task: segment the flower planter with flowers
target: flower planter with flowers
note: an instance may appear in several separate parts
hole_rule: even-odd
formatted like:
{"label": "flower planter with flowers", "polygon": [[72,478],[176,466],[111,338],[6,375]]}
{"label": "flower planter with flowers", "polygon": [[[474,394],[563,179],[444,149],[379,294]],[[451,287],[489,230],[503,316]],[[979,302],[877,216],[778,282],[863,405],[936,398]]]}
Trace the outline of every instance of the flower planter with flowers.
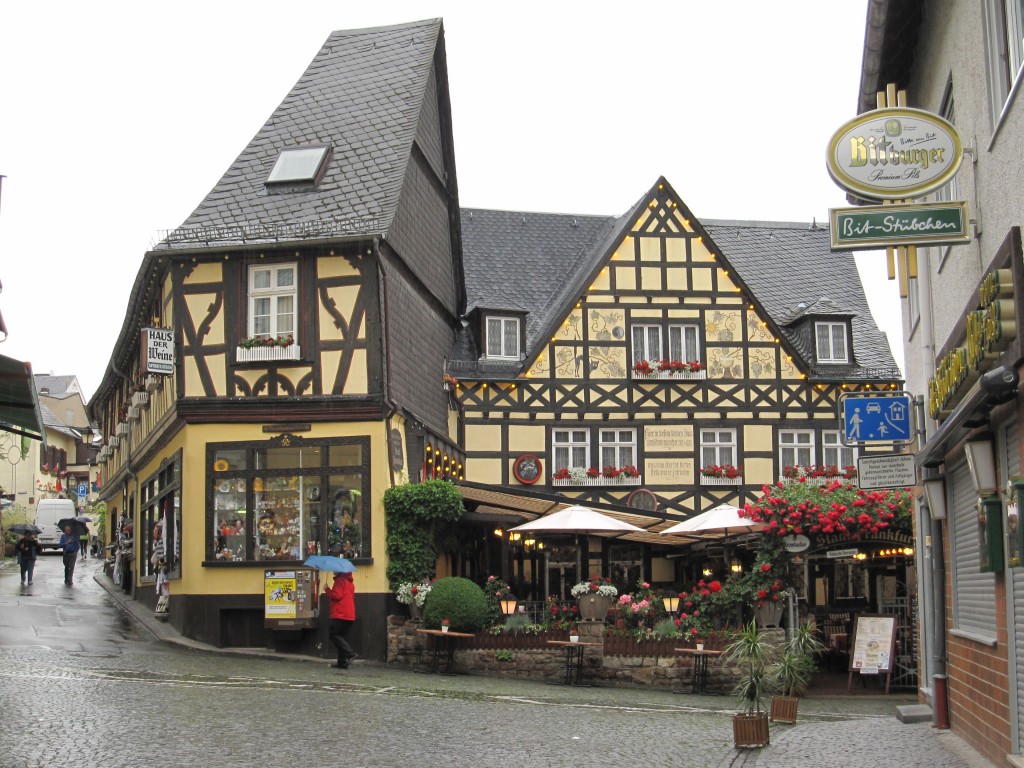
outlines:
{"label": "flower planter with flowers", "polygon": [[445,618],[441,620],[441,632],[445,633],[449,632],[450,628],[450,620]]}
{"label": "flower planter with flowers", "polygon": [[707,372],[702,363],[698,361],[683,361],[664,359],[666,360],[640,360],[632,366],[632,373],[634,379],[665,379],[688,380],[706,380]]}
{"label": "flower planter with flowers", "polygon": [[743,472],[742,467],[738,467],[731,465],[708,465],[700,468],[700,485],[705,486],[734,486],[743,484]]}
{"label": "flower planter with flowers", "polygon": [[639,471],[635,466],[630,465],[623,467],[607,466],[601,469],[593,468],[561,468],[552,474],[552,486],[641,486],[642,477]]}
{"label": "flower planter with flowers", "polygon": [[571,592],[573,597],[577,598],[580,618],[587,621],[604,621],[619,592],[611,583],[609,578],[605,577],[604,579],[592,579],[579,583],[572,587]]}
{"label": "flower planter with flowers", "polygon": [[254,336],[240,341],[236,349],[236,363],[286,360],[299,360],[302,352],[291,334],[274,337],[267,335]]}
{"label": "flower planter with flowers", "polygon": [[411,618],[416,621],[422,619],[422,609],[426,599],[432,589],[432,585],[429,582],[423,581],[421,582],[404,582],[399,585],[396,591],[396,598],[398,602],[409,606]]}

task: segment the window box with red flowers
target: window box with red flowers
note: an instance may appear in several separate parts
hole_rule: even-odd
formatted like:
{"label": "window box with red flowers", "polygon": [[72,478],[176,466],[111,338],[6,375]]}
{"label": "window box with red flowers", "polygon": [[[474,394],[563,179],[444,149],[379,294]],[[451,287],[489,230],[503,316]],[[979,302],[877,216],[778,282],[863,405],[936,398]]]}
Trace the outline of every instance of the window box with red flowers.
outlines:
{"label": "window box with red flowers", "polygon": [[639,486],[642,480],[641,475],[635,466],[615,467],[609,465],[601,469],[593,468],[561,468],[552,473],[552,486]]}
{"label": "window box with red flowers", "polygon": [[707,372],[703,364],[698,361],[682,361],[665,359],[652,361],[640,360],[632,366],[633,378],[641,379],[705,380],[707,376]]}
{"label": "window box with red flowers", "polygon": [[813,465],[811,466],[787,466],[783,468],[781,479],[801,482],[811,485],[820,485],[829,483],[836,480],[845,481],[854,480],[857,476],[857,470],[855,466],[849,465],[841,468],[834,465]]}
{"label": "window box with red flowers", "polygon": [[260,335],[240,340],[236,348],[236,363],[286,360],[300,360],[301,351],[299,346],[291,334],[275,336]]}
{"label": "window box with red flowers", "polygon": [[742,467],[737,467],[729,464],[721,465],[707,465],[700,468],[700,485],[705,486],[731,486],[743,484],[743,472]]}

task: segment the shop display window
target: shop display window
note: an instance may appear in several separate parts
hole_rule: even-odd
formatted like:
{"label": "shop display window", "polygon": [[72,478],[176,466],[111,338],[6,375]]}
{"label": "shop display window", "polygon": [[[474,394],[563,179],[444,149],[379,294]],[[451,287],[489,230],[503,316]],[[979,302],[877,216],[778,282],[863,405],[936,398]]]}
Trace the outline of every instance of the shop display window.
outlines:
{"label": "shop display window", "polygon": [[227,562],[301,561],[311,554],[338,554],[351,558],[369,558],[369,511],[363,501],[368,492],[368,438],[337,438],[311,442],[287,435],[266,442],[208,445],[208,561]]}

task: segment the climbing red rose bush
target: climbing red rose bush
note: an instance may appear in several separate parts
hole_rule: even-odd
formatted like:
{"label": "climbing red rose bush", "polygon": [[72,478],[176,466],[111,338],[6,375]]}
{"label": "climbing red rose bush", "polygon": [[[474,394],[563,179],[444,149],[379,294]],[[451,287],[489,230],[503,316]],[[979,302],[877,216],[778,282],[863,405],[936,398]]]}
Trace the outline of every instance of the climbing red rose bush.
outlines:
{"label": "climbing red rose bush", "polygon": [[839,534],[853,539],[893,527],[909,530],[912,498],[909,492],[896,490],[876,491],[863,490],[850,483],[836,481],[821,485],[807,484],[802,477],[764,486],[762,497],[755,502],[746,504],[739,514],[766,526],[765,535],[782,537],[793,534]]}

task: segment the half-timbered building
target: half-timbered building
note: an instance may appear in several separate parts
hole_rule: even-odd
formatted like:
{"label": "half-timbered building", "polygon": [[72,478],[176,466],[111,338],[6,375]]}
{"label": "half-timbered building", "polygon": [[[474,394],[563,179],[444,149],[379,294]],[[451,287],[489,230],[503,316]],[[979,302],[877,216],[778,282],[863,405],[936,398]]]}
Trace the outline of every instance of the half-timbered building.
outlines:
{"label": "half-timbered building", "polygon": [[[856,454],[839,439],[835,402],[843,390],[895,387],[899,375],[883,336],[871,318],[850,253],[829,253],[827,231],[818,225],[698,221],[664,178],[619,218],[459,209],[442,26],[437,20],[331,35],[296,85],[191,216],[144,256],[106,375],[88,407],[103,436],[103,492],[119,543],[114,574],[128,591],[162,609],[161,593],[170,590],[168,619],[184,635],[218,645],[266,645],[264,573],[291,567],[311,553],[337,552],[355,561],[360,653],[384,659],[385,615],[394,604],[387,578],[383,493],[393,484],[441,476],[461,484],[467,509],[462,543],[438,570],[479,577],[516,568],[517,583],[537,596],[558,592],[573,574],[556,549],[528,554],[506,532],[507,524],[581,501],[641,525],[647,532],[604,544],[582,567],[672,583],[676,576],[660,529],[724,501],[745,502],[789,465],[852,465]],[[272,634],[275,643],[313,650],[317,637],[297,631]]]}
{"label": "half-timbered building", "polygon": [[[678,520],[725,502],[742,505],[781,477],[786,467],[856,466],[857,448],[845,445],[837,415],[837,399],[844,392],[894,388],[900,376],[887,343],[871,316],[851,253],[831,253],[828,229],[814,224],[698,220],[663,177],[621,218],[463,209],[462,218],[468,312],[447,371],[457,387],[461,434],[466,449],[466,497],[498,517],[513,511],[518,496],[565,498],[615,511],[652,532],[605,542],[587,570],[672,582],[680,576],[663,556],[670,549],[656,533]],[[548,558],[526,557],[522,575],[540,595],[563,592],[579,577],[569,557],[553,568]],[[500,504],[491,495],[497,485],[512,495]]]}

